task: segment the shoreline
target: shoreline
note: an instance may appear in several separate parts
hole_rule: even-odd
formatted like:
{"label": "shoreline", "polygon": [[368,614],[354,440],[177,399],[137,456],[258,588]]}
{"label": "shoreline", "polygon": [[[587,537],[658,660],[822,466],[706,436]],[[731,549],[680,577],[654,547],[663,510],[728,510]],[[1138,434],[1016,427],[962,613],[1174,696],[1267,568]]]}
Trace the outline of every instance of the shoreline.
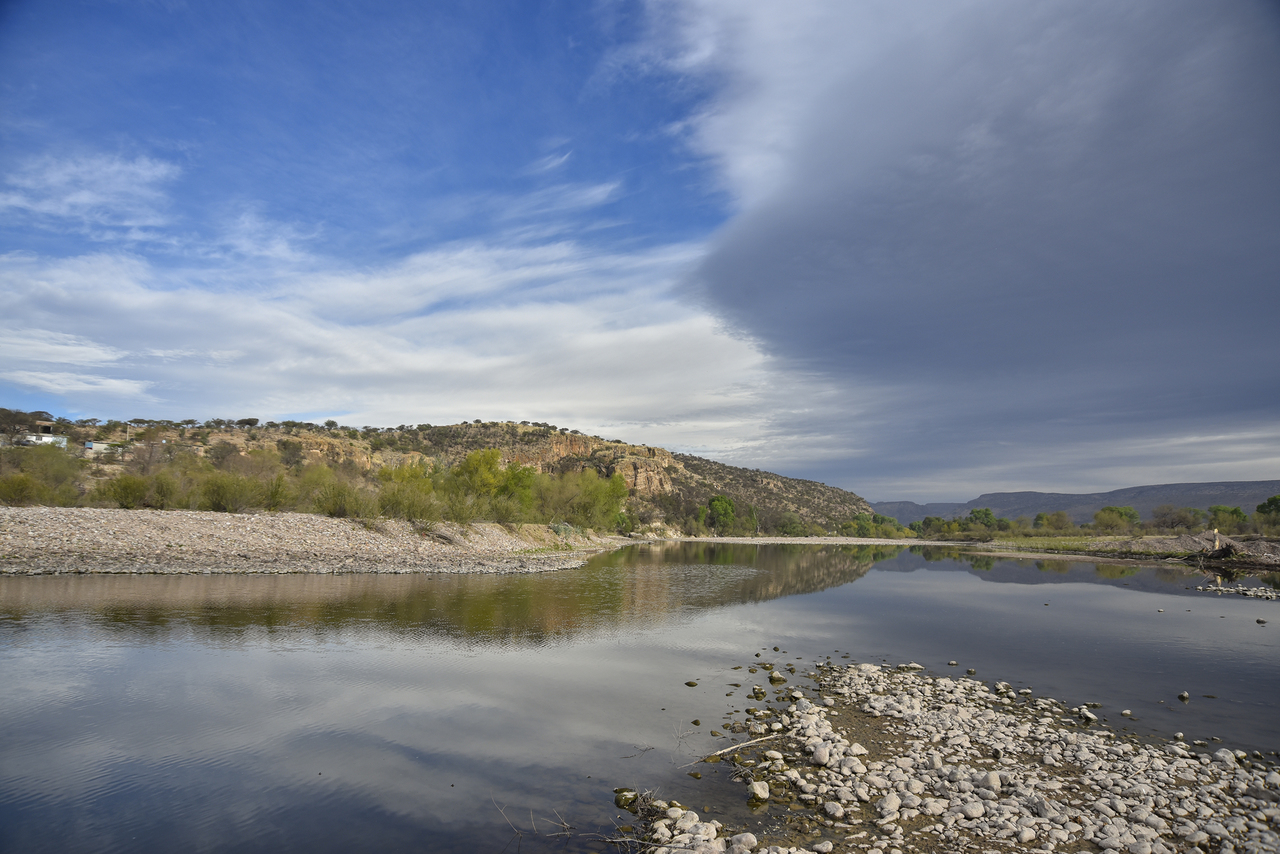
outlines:
{"label": "shoreline", "polygon": [[[1055,550],[1048,548],[1041,542],[1025,547],[1008,540],[997,540],[990,542],[912,539],[861,538],[836,536],[808,537],[683,537],[671,540],[677,542],[743,544],[886,545],[957,548],[988,556],[1018,559],[1078,560],[1082,562],[1102,562],[1126,565],[1177,565],[1193,571],[1202,569],[1228,575],[1253,575],[1280,571],[1280,547],[1276,554],[1235,551],[1229,558],[1171,550],[1142,551],[1131,547],[1135,540],[1117,540],[1111,545],[1098,545],[1088,548]],[[1241,545],[1227,537],[1221,537],[1223,541],[1236,546]],[[1175,543],[1175,539],[1153,538],[1162,542]]]}
{"label": "shoreline", "polygon": [[[733,854],[861,852],[868,854],[964,851],[1119,851],[1141,854],[1184,852],[1272,852],[1280,850],[1280,773],[1274,759],[1201,742],[1190,744],[1111,730],[1086,706],[1072,707],[998,681],[991,687],[971,677],[928,677],[919,665],[838,664],[827,661],[816,664],[817,697],[793,688],[780,689],[731,729],[751,739],[699,760],[731,763],[751,812],[767,811],[768,819],[749,830],[708,820],[678,804],[623,789],[620,803],[640,818],[637,837],[656,854],[719,849]],[[770,663],[755,663],[768,672],[770,688],[787,681]],[[756,701],[767,699],[764,688],[754,687]]]}
{"label": "shoreline", "polygon": [[631,545],[675,543],[757,545],[941,547],[1007,559],[1097,561],[1137,565],[1174,565],[1193,571],[1200,569],[1229,577],[1275,572],[1280,565],[1280,557],[1239,553],[1228,559],[1154,553],[1149,554],[1104,547],[1051,551],[1039,544],[1027,549],[1004,540],[992,543],[828,536],[792,537],[689,537],[603,536],[564,527],[532,524],[502,525],[494,522],[413,524],[397,519],[358,520],[295,512],[234,514],[208,511],[26,506],[0,506],[0,575],[86,574],[425,573],[510,573],[550,571],[581,566],[593,555]]}
{"label": "shoreline", "polygon": [[400,520],[361,521],[298,513],[229,514],[206,511],[25,507],[0,507],[0,576],[67,574],[143,574],[147,575],[341,573],[513,573],[538,572],[582,566],[592,555],[632,543],[622,537],[602,537],[539,525],[504,525],[482,522],[470,524],[438,523],[417,527]]}

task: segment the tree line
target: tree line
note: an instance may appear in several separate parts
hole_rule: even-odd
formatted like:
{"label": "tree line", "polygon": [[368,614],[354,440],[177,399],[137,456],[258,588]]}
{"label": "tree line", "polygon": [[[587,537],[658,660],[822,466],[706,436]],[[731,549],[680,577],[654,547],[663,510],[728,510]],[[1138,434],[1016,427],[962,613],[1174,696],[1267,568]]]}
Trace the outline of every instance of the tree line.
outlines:
{"label": "tree line", "polygon": [[405,519],[413,523],[495,521],[505,523],[537,522],[603,530],[629,529],[625,508],[627,488],[621,475],[606,477],[591,469],[553,475],[515,464],[503,466],[498,449],[475,450],[454,466],[415,462],[364,471],[351,460],[307,460],[298,441],[281,438],[274,447],[243,451],[229,442],[214,443],[203,456],[178,447],[150,444],[113,475],[84,482],[86,471],[96,465],[55,446],[0,447],[0,504],[15,505],[87,506],[244,512],[256,510],[313,512],[336,517]]}
{"label": "tree line", "polygon": [[1154,508],[1150,519],[1143,520],[1133,506],[1106,506],[1095,512],[1091,522],[1076,525],[1066,512],[1038,513],[1033,519],[1025,516],[1012,520],[997,516],[988,508],[975,508],[967,516],[948,519],[930,516],[909,525],[919,536],[940,539],[988,539],[997,535],[1015,537],[1026,536],[1139,535],[1196,533],[1213,529],[1228,535],[1258,534],[1269,535],[1280,534],[1280,494],[1256,506],[1254,514],[1250,514],[1241,508],[1215,504],[1207,510],[1166,504]]}

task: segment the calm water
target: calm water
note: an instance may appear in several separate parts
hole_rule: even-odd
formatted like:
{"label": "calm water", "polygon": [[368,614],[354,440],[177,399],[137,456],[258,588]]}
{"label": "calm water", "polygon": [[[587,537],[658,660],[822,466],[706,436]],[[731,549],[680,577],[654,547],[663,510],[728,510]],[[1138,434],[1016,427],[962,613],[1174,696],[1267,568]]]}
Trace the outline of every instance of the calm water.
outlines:
{"label": "calm water", "polygon": [[[965,558],[955,552],[839,547],[689,545],[629,548],[578,570],[530,576],[45,577],[0,579],[0,844],[5,851],[402,851],[609,851],[596,837],[629,818],[611,805],[615,786],[653,788],[716,814],[740,808],[740,792],[712,773],[693,781],[681,765],[727,743],[709,734],[762,677],[731,668],[757,661],[811,663],[816,657],[919,663],[935,673],[954,673],[947,660],[1069,702],[1100,702],[1111,724],[1270,751],[1280,748],[1280,603],[1189,592],[1197,580],[1165,569]],[[576,827],[571,837],[554,837],[559,817]]]}

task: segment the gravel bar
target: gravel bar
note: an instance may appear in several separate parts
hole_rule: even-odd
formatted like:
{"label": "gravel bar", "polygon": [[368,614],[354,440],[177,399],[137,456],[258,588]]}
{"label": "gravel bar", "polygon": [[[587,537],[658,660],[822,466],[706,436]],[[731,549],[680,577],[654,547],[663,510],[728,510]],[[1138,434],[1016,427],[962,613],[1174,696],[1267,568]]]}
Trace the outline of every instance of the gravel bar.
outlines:
{"label": "gravel bar", "polygon": [[544,525],[503,526],[494,523],[413,525],[399,520],[361,521],[298,513],[229,514],[199,511],[130,510],[90,508],[0,507],[0,575],[33,575],[67,573],[140,574],[406,572],[499,573],[544,571],[582,566],[590,555],[630,543],[622,538],[589,536],[562,528],[563,535]]}
{"label": "gravel bar", "polygon": [[899,854],[910,852],[1108,851],[1146,854],[1181,852],[1280,852],[1280,773],[1258,753],[1188,746],[1177,740],[1157,743],[1103,729],[1087,706],[1072,708],[999,682],[992,688],[972,678],[927,677],[918,665],[819,665],[820,696],[809,700],[800,690],[784,691],[775,706],[756,709],[734,728],[753,739],[722,759],[733,763],[750,805],[775,804],[769,818],[778,820],[759,840],[753,832],[735,832],[678,805],[637,796],[632,806],[646,822],[639,834],[655,854],[687,851],[768,854],[787,852]]}

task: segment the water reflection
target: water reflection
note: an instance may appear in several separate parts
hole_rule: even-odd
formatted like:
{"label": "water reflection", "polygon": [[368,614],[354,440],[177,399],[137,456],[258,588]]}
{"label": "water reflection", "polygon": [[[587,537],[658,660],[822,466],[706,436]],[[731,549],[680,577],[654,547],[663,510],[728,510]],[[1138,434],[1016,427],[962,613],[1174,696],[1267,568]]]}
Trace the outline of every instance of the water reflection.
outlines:
{"label": "water reflection", "polygon": [[[585,834],[612,829],[614,785],[655,785],[693,805],[715,804],[715,771],[694,782],[678,766],[724,744],[710,733],[755,679],[733,668],[762,656],[806,660],[843,650],[862,660],[917,660],[932,670],[946,672],[948,660],[1076,703],[1091,699],[1137,712],[1132,726],[1223,737],[1251,750],[1280,748],[1280,723],[1274,715],[1280,664],[1275,631],[1254,621],[1276,613],[1275,604],[1188,591],[1198,579],[1173,568],[995,557],[930,546],[767,546],[684,543],[633,548],[599,557],[582,569],[533,575],[145,576],[0,578],[0,850],[101,851],[161,850],[334,851],[361,849],[605,851]],[[552,821],[558,811],[580,829],[573,840],[533,836],[529,821]],[[1196,698],[1186,706],[1171,700],[1186,687]],[[516,839],[499,806],[526,834]]]}
{"label": "water reflection", "polygon": [[666,543],[637,547],[595,557],[583,570],[522,575],[479,575],[107,576],[54,576],[0,580],[0,619],[20,619],[36,613],[72,614],[118,630],[154,634],[195,627],[222,632],[251,628],[308,627],[318,632],[374,624],[384,631],[436,634],[504,643],[519,639],[531,642],[614,626],[651,624],[673,614],[815,592],[857,581],[876,563],[903,551],[894,546],[762,546],[702,543]]}

